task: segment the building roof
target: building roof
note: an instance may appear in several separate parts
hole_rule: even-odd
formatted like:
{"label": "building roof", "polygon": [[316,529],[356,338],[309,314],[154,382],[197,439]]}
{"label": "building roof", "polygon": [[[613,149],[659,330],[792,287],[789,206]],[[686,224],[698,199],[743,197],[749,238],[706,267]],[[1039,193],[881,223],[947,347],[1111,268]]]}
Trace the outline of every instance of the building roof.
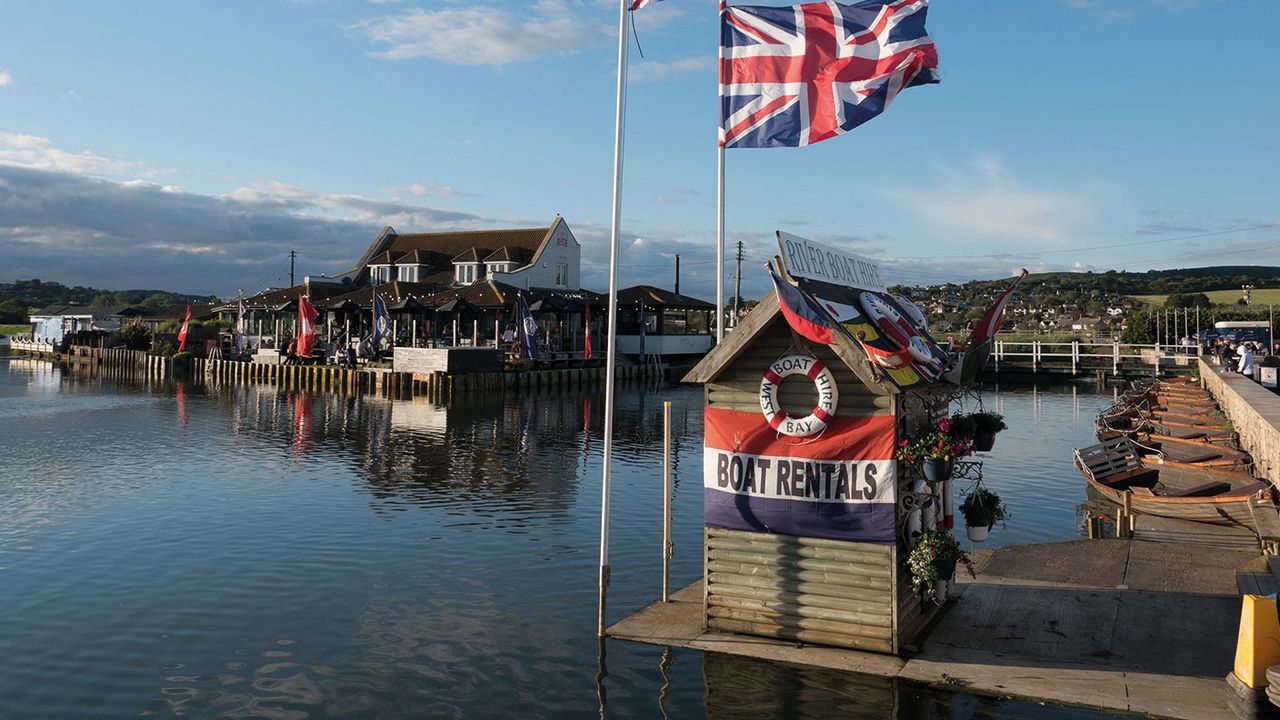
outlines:
{"label": "building roof", "polygon": [[352,279],[358,285],[368,280],[367,266],[373,264],[383,265],[407,263],[430,266],[430,271],[426,278],[419,278],[424,282],[448,285],[454,281],[452,262],[478,262],[497,252],[506,251],[509,260],[525,266],[535,257],[563,220],[558,216],[549,226],[538,228],[472,231],[452,231],[429,233],[398,233],[391,227],[385,227],[362,256],[353,273]]}
{"label": "building roof", "polygon": [[[141,317],[145,320],[181,320],[185,318],[187,304],[173,304],[154,313],[145,314]],[[226,307],[222,304],[191,304],[192,318],[200,320],[207,319],[213,316],[219,307]]]}
{"label": "building roof", "polygon": [[130,306],[85,306],[61,304],[49,306],[31,314],[31,317],[51,317],[55,316],[105,318],[116,316],[125,317],[140,315],[146,311]]}
{"label": "building roof", "polygon": [[524,265],[528,263],[532,256],[532,252],[524,248],[514,248],[504,245],[485,257],[483,261],[488,263],[503,262],[513,262],[519,265]]}
{"label": "building roof", "polygon": [[648,285],[638,285],[618,290],[618,301],[620,306],[643,303],[646,307],[680,309],[715,309],[715,304],[685,295],[678,295],[674,292]]}
{"label": "building roof", "polygon": [[[325,284],[318,283],[309,285],[305,284],[293,286],[289,288],[268,290],[243,299],[246,308],[263,309],[281,309],[295,302],[300,295],[307,295],[313,305],[317,305],[332,297],[343,293],[348,290],[349,285]],[[236,303],[232,302],[218,307],[236,307]]]}

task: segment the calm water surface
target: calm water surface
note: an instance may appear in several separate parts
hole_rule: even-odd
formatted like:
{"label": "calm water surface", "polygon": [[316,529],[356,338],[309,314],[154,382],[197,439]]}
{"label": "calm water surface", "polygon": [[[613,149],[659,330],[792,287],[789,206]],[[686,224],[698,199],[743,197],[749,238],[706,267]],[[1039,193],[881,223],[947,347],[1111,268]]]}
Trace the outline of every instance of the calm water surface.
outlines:
{"label": "calm water surface", "polygon": [[[0,360],[0,709],[2,718],[247,717],[276,718],[516,717],[701,718],[1098,718],[1100,713],[941,693],[905,683],[610,641],[602,673],[595,626],[602,401],[599,395],[523,396],[442,408],[425,401],[354,399],[241,387],[119,385],[65,375],[47,363]],[[676,438],[673,585],[681,586],[701,576],[701,390],[693,388],[621,392],[617,416],[610,617],[614,621],[658,599],[661,562],[661,400],[673,400]],[[986,481],[1009,503],[1014,519],[990,544],[1077,538],[1083,486],[1071,465],[1070,447],[1088,442],[1092,414],[1111,398],[1087,388],[988,390],[985,403],[1004,412],[1011,426],[986,458]]]}

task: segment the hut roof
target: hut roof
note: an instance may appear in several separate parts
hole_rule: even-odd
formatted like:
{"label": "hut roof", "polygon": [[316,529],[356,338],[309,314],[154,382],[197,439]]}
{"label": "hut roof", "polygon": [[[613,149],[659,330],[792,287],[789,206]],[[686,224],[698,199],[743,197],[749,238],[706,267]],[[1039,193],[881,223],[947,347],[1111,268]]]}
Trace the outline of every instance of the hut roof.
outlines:
{"label": "hut roof", "polygon": [[[775,293],[770,292],[739,324],[696,365],[681,380],[687,383],[707,383],[715,381],[758,337],[778,324],[786,331],[790,332]],[[873,394],[886,395],[898,393],[896,386],[882,379],[878,370],[872,367],[864,351],[856,342],[837,333],[830,349]]]}

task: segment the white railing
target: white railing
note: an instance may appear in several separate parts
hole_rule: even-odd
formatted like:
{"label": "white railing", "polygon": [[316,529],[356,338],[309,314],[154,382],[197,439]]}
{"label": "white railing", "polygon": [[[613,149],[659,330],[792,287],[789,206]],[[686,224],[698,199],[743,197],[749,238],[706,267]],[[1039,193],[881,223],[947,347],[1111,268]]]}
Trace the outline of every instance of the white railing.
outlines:
{"label": "white railing", "polygon": [[50,354],[54,353],[54,343],[25,340],[10,339],[10,351],[37,352]]}
{"label": "white railing", "polygon": [[1118,373],[1123,364],[1149,365],[1157,371],[1164,365],[1179,364],[1179,358],[1199,357],[1201,349],[1198,345],[1188,346],[1156,344],[1128,344],[1116,342],[1058,342],[997,340],[993,352],[994,370],[999,371],[1001,363],[1024,365],[1028,362],[1034,371],[1047,366],[1066,369],[1069,365],[1072,372],[1110,368],[1113,373]]}

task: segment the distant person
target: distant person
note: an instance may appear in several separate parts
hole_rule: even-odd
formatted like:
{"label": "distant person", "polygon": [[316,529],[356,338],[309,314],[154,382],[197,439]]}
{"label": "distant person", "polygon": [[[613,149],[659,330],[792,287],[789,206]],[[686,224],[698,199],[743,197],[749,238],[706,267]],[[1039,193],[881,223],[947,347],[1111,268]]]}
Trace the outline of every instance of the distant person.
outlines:
{"label": "distant person", "polygon": [[514,344],[517,340],[516,325],[509,323],[504,330],[501,338],[503,343],[508,344]]}
{"label": "distant person", "polygon": [[1255,365],[1255,355],[1253,351],[1251,343],[1243,343],[1239,349],[1239,356],[1237,372],[1252,377],[1254,373]]}

